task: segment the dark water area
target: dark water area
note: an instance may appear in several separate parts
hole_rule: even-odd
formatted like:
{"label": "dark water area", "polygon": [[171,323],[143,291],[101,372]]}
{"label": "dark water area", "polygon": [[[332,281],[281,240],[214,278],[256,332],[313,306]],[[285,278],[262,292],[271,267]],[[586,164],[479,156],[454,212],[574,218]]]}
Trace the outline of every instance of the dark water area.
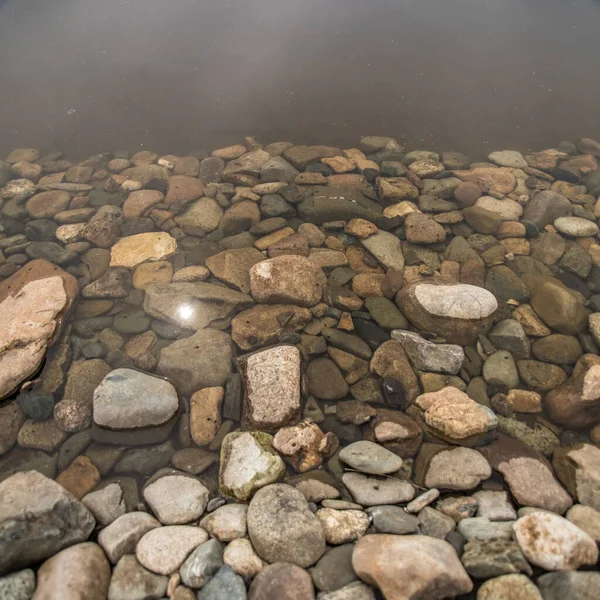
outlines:
{"label": "dark water area", "polygon": [[33,146],[45,151],[59,149],[79,159],[100,151],[152,149],[157,152],[184,153],[201,147],[212,148],[238,142],[249,134],[261,141],[286,140],[298,143],[325,143],[347,147],[362,135],[389,135],[403,141],[409,149],[459,150],[480,159],[491,150],[506,147],[523,151],[554,146],[557,140],[599,136],[600,130],[597,108],[599,94],[597,34],[600,29],[600,3],[595,1],[529,0],[430,0],[426,2],[390,0],[281,1],[131,0],[0,0],[0,156],[16,147]]}

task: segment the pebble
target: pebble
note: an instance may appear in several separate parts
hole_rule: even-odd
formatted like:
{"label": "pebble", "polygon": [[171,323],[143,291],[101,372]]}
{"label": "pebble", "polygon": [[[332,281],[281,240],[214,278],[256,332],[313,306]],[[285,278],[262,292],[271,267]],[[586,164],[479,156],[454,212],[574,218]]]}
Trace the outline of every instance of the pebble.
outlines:
{"label": "pebble", "polygon": [[477,600],[543,600],[541,593],[538,589],[527,576],[519,574],[508,574],[493,578],[485,581],[479,589],[477,595]]}
{"label": "pebble", "polygon": [[355,502],[364,506],[373,506],[385,504],[396,504],[408,502],[414,498],[415,494],[415,490],[410,483],[393,478],[388,478],[380,479],[373,477],[368,477],[360,473],[354,473],[348,472],[343,475],[342,480],[344,484],[350,492]]}
{"label": "pebble", "polygon": [[316,516],[319,520],[323,529],[327,543],[335,545],[348,543],[357,540],[365,534],[371,522],[369,515],[361,511],[355,510],[345,510],[341,511],[328,508],[323,508],[317,511]]}
{"label": "pebble", "polygon": [[255,578],[250,587],[248,596],[250,600],[315,600],[312,578],[307,571],[293,564],[282,562],[276,562],[265,567]]}
{"label": "pebble", "polygon": [[94,516],[97,522],[103,526],[107,526],[118,518],[126,513],[126,507],[122,487],[116,482],[110,484],[99,490],[88,493],[82,498],[82,502]]}
{"label": "pebble", "polygon": [[217,539],[210,539],[197,547],[188,557],[182,565],[180,569],[181,580],[187,586],[195,589],[205,586],[211,578],[223,565],[223,546]]}
{"label": "pebble", "polygon": [[230,567],[225,565],[219,569],[216,573],[197,595],[197,600],[246,600],[246,586],[243,579],[233,571]]}
{"label": "pebble", "polygon": [[159,598],[166,594],[168,581],[167,577],[163,576],[157,575],[146,569],[140,564],[134,555],[127,555],[122,557],[115,567],[110,582],[108,593],[109,600],[129,600],[142,597]]}
{"label": "pebble", "polygon": [[567,598],[575,600],[587,600],[587,598],[594,598],[600,584],[600,574],[596,572],[560,572],[556,573],[547,573],[538,578],[537,582],[544,599],[545,600],[558,600],[563,598]]}
{"label": "pebble", "polygon": [[36,578],[33,569],[25,569],[0,577],[0,597],[6,600],[30,600],[34,593],[36,585]]}
{"label": "pebble", "polygon": [[247,539],[238,538],[231,541],[226,547],[223,556],[224,563],[229,566],[238,574],[245,577],[255,577],[263,568],[263,562],[255,552],[250,541]]}
{"label": "pebble", "polygon": [[560,217],[554,221],[554,225],[558,231],[567,235],[574,237],[589,237],[597,235],[599,231],[598,226],[592,221],[578,217]]}
{"label": "pebble", "polygon": [[394,329],[390,334],[392,338],[398,340],[404,347],[412,363],[418,370],[425,371],[430,371],[454,375],[459,372],[464,360],[465,354],[461,346],[448,344],[437,344],[427,341],[417,334],[412,332]]}
{"label": "pebble", "polygon": [[229,542],[236,539],[245,537],[247,529],[246,522],[247,506],[242,504],[226,504],[207,515],[200,521],[199,526],[205,529],[211,536],[216,538],[222,542]]}

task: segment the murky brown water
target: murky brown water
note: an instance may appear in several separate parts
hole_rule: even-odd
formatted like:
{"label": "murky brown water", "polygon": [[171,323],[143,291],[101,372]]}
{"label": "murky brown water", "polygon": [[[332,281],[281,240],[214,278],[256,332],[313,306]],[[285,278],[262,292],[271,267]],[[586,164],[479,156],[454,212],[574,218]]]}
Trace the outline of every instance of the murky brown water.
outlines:
{"label": "murky brown water", "polygon": [[383,134],[401,138],[409,148],[459,149],[479,158],[491,149],[507,147],[523,150],[553,146],[559,139],[600,134],[597,33],[600,29],[600,4],[594,0],[430,0],[426,2],[403,0],[257,0],[251,1],[159,0],[0,0],[0,156],[22,145],[67,151],[75,157],[116,149],[182,153],[198,147],[216,148],[254,134],[260,140],[286,139],[297,142],[351,145],[363,134]]}

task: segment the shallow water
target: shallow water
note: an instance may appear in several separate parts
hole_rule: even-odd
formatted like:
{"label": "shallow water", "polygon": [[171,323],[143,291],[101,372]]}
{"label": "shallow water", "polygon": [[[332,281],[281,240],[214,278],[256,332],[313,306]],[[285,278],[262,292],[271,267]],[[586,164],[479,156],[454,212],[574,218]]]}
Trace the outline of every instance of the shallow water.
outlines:
{"label": "shallow water", "polygon": [[100,151],[144,149],[182,154],[200,147],[212,148],[234,143],[248,134],[262,141],[287,139],[299,143],[326,143],[348,147],[363,135],[391,135],[415,149],[449,150],[459,149],[481,160],[490,150],[505,147],[523,150],[551,147],[559,140],[598,135],[597,100],[600,95],[597,42],[600,25],[600,4],[595,0],[475,0],[415,2],[392,0],[308,0],[200,1],[116,0],[107,3],[94,0],[4,0],[0,5],[0,156],[22,145],[67,151],[80,159]]}

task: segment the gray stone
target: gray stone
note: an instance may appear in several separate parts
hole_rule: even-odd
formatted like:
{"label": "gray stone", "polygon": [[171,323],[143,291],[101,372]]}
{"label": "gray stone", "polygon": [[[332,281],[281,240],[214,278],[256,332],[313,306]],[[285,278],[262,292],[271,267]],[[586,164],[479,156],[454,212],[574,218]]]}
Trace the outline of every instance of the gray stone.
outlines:
{"label": "gray stone", "polygon": [[188,329],[198,330],[211,325],[214,321],[220,321],[251,305],[254,301],[249,296],[221,285],[201,282],[197,283],[183,282],[181,283],[161,283],[150,285],[145,291],[144,303],[143,307],[146,313],[151,316]]}
{"label": "gray stone", "polygon": [[458,531],[467,539],[489,540],[495,538],[512,539],[512,526],[513,522],[509,521],[503,522],[493,522],[484,517],[472,517],[462,519],[458,525]]}
{"label": "gray stone", "polygon": [[87,494],[82,498],[82,502],[94,516],[99,524],[103,526],[107,526],[119,517],[126,513],[126,507],[123,490],[120,484],[115,482],[108,485],[96,491],[91,492]]}
{"label": "gray stone", "polygon": [[326,186],[318,189],[299,204],[298,209],[301,218],[310,223],[319,224],[340,220],[348,221],[355,218],[361,218],[373,222],[382,214],[382,208],[378,203],[365,197],[361,192],[352,189],[333,186]]}
{"label": "gray stone", "polygon": [[[568,598],[570,600],[593,600],[597,597],[600,586],[600,573],[596,572],[558,572],[554,573],[547,573],[538,578],[537,583],[543,596],[544,600],[564,600]],[[600,170],[595,172],[600,174]]]}
{"label": "gray stone", "polygon": [[532,570],[515,541],[504,539],[488,540],[487,541],[472,539],[466,543],[461,559],[464,567],[471,576],[478,579],[487,579],[501,575],[524,572],[532,576]]}
{"label": "gray stone", "polygon": [[375,592],[371,587],[359,581],[356,581],[345,586],[337,590],[330,592],[323,592],[318,594],[318,600],[376,600]]}
{"label": "gray stone", "polygon": [[492,471],[488,461],[479,453],[475,450],[461,447],[455,448],[450,447],[435,454],[428,462],[424,476],[423,482],[426,487],[433,488],[456,490],[469,490],[478,486],[482,481],[491,477]]}
{"label": "gray stone", "polygon": [[349,388],[338,366],[331,360],[327,358],[321,357],[313,360],[309,363],[306,372],[309,393],[319,399],[326,400],[338,400],[345,397],[349,392]]}
{"label": "gray stone", "polygon": [[372,526],[375,533],[385,533],[402,535],[419,532],[419,523],[417,517],[408,513],[401,507],[390,505],[384,505],[380,506],[373,506],[366,509],[366,511],[372,518]]}
{"label": "gray stone", "polygon": [[108,600],[126,600],[157,599],[161,598],[166,594],[168,581],[168,577],[155,574],[144,568],[138,561],[134,555],[125,555],[119,561],[115,567],[111,579],[108,594]]}
{"label": "gray stone", "polygon": [[509,500],[507,492],[503,491],[481,490],[473,494],[473,498],[477,500],[478,505],[477,516],[487,518],[491,521],[514,521],[517,517],[517,513]]}
{"label": "gray stone", "polygon": [[224,565],[223,560],[223,556],[224,546],[217,539],[210,539],[197,547],[189,556],[182,565],[180,569],[181,580],[186,586],[197,589],[205,586],[212,576]]}
{"label": "gray stone", "polygon": [[36,585],[36,578],[33,569],[25,569],[5,576],[0,578],[0,597],[4,600],[30,600],[34,593]]}
{"label": "gray stone", "polygon": [[404,259],[400,239],[391,233],[383,231],[379,231],[365,239],[360,239],[363,246],[387,269],[394,268],[400,271],[404,268]]}
{"label": "gray stone", "polygon": [[506,319],[499,322],[490,333],[488,337],[493,344],[499,349],[505,350],[511,353],[516,359],[525,359],[529,358],[530,350],[530,343],[521,323],[513,319]]}
{"label": "gray stone", "polygon": [[538,193],[530,200],[525,208],[523,219],[533,222],[541,229],[550,224],[560,217],[569,216],[572,212],[572,206],[570,201],[565,196],[553,191],[546,190]]}
{"label": "gray stone", "polygon": [[59,484],[49,479],[36,471],[30,471],[23,473],[17,473],[0,483],[0,573],[20,568],[47,558],[66,547],[86,540],[94,529],[95,519],[87,508]]}
{"label": "gray stone", "polygon": [[488,357],[483,366],[483,377],[490,387],[495,391],[501,391],[505,392],[511,389],[519,387],[519,374],[514,360],[511,354],[504,350],[498,350]]}
{"label": "gray stone", "polygon": [[311,570],[311,575],[314,583],[318,590],[325,591],[333,591],[343,587],[357,579],[352,567],[352,553],[354,548],[354,544],[345,544],[340,546],[334,547],[328,550]]}
{"label": "gray stone", "polygon": [[139,511],[127,513],[119,517],[108,526],[101,530],[98,536],[98,542],[105,552],[111,562],[115,565],[124,555],[134,553],[138,541],[150,530],[160,527],[160,523],[153,517],[147,513]]}
{"label": "gray stone", "polygon": [[249,594],[250,600],[314,600],[314,589],[312,579],[307,571],[293,564],[277,562],[263,568],[254,579],[250,587]]}
{"label": "gray stone", "polygon": [[408,327],[408,322],[402,313],[398,309],[392,301],[384,297],[373,296],[365,299],[365,306],[372,318],[379,326],[385,330],[398,329],[404,329]]}
{"label": "gray stone", "polygon": [[246,600],[246,587],[243,579],[233,571],[231,567],[225,565],[219,569],[216,573],[197,595],[197,600]]}
{"label": "gray stone", "polygon": [[152,475],[159,469],[166,466],[170,463],[175,451],[172,440],[169,439],[161,444],[144,447],[127,449],[113,468],[116,473],[124,473],[133,472],[148,476]]}
{"label": "gray stone", "polygon": [[445,539],[448,534],[455,529],[456,524],[452,518],[437,510],[431,507],[427,506],[420,511],[418,515],[418,519],[420,531],[424,535],[441,539]]}
{"label": "gray stone", "polygon": [[258,490],[250,503],[247,517],[249,537],[258,555],[269,562],[284,561],[303,567],[312,566],[325,552],[325,537],[321,524],[311,511],[303,494],[294,488],[284,484],[273,484]]}
{"label": "gray stone", "polygon": [[365,440],[353,443],[343,448],[339,454],[340,459],[354,469],[366,473],[379,475],[397,472],[402,467],[402,459],[392,452],[379,445],[369,441]]}
{"label": "gray stone", "polygon": [[465,356],[463,348],[459,345],[443,344],[438,344],[425,340],[419,335],[413,332],[401,330],[393,330],[391,333],[391,338],[400,341],[406,351],[413,366],[420,371],[437,372],[455,375],[460,371]]}
{"label": "gray stone", "polygon": [[[106,441],[131,445],[137,443],[159,443],[165,441],[169,435],[179,408],[179,401],[177,392],[171,383],[163,379],[136,370],[121,368],[109,373],[95,390],[93,400],[94,438],[99,441]],[[138,430],[152,427],[150,440],[144,431],[140,436]]]}
{"label": "gray stone", "polygon": [[157,372],[171,379],[178,387],[179,391],[185,395],[190,396],[197,391],[206,387],[222,387],[231,369],[232,344],[230,336],[223,332],[212,329],[203,329],[191,336],[177,341],[164,348],[160,351]]}
{"label": "gray stone", "polygon": [[329,344],[355,355],[365,360],[369,360],[372,356],[372,351],[366,343],[360,338],[358,336],[347,333],[334,328],[325,328],[322,333],[322,336],[326,339]]}
{"label": "gray stone", "polygon": [[393,478],[383,478],[369,477],[360,473],[356,473],[348,472],[343,475],[342,480],[344,484],[348,489],[353,497],[354,501],[364,506],[372,506],[388,504],[396,504],[408,502],[414,498],[415,494],[415,490],[411,484],[405,481]]}

